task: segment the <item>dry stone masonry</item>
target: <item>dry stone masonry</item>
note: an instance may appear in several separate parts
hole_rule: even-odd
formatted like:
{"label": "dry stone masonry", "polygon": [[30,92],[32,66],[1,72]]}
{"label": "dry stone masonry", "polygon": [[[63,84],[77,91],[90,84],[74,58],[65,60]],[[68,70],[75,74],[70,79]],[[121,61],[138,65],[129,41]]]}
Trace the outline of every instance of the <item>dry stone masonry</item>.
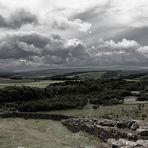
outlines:
{"label": "dry stone masonry", "polygon": [[0,114],[0,118],[17,118],[32,119],[40,119],[55,120],[60,121],[64,119],[74,118],[72,116],[62,115],[54,114],[40,113],[25,112],[1,112]]}
{"label": "dry stone masonry", "polygon": [[62,122],[67,128],[73,132],[77,132],[82,131],[89,133],[101,139],[108,144],[110,148],[148,148],[148,123],[147,123],[140,121],[133,120],[129,121],[116,121],[104,119],[88,118],[70,118],[72,119],[63,120]]}

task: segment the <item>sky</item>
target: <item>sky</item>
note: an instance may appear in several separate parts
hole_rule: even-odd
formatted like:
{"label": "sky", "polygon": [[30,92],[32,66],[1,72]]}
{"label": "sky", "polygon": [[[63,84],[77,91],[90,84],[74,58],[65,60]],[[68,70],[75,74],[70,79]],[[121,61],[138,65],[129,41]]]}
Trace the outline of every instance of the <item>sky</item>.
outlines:
{"label": "sky", "polygon": [[7,71],[24,71],[54,68],[91,67],[95,67],[99,68],[104,67],[108,68],[117,67],[123,68],[126,67],[138,67],[144,69],[148,68],[148,0],[73,0],[12,0],[14,1],[6,0],[0,0],[0,71],[6,70]]}

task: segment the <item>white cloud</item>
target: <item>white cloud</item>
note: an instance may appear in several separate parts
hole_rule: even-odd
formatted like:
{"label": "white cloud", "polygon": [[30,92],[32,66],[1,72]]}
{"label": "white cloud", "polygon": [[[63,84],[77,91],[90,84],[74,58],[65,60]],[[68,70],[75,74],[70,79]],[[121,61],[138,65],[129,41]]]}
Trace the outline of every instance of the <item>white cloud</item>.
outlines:
{"label": "white cloud", "polygon": [[56,14],[58,15],[56,17],[55,14],[53,16],[49,18],[49,22],[48,24],[52,26],[52,28],[60,30],[66,30],[70,29],[74,31],[74,30],[78,31],[77,30],[81,32],[89,32],[91,28],[92,25],[90,23],[82,21],[83,20],[76,18],[78,19],[69,19],[68,17]]}
{"label": "white cloud", "polygon": [[72,47],[76,47],[80,45],[83,46],[85,46],[83,42],[78,39],[72,39],[68,40],[65,44],[65,47],[68,48],[74,46]]}
{"label": "white cloud", "polygon": [[148,46],[142,46],[144,47],[140,47],[137,51],[141,54],[147,57],[148,57]]}
{"label": "white cloud", "polygon": [[140,44],[133,40],[122,39],[124,40],[117,42],[116,42],[112,40],[106,41],[105,41],[101,39],[99,39],[99,41],[97,45],[92,47],[92,48],[89,49],[91,54],[95,56],[95,55],[100,56],[105,55],[120,54],[129,53],[133,53],[137,51],[137,50],[140,46]]}

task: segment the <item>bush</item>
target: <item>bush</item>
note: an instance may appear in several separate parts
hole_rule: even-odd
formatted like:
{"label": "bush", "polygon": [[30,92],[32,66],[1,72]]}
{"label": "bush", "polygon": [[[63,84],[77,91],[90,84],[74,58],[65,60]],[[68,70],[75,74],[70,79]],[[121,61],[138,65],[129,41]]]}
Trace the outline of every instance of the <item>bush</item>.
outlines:
{"label": "bush", "polygon": [[139,101],[148,101],[148,95],[146,94],[142,94],[136,99]]}

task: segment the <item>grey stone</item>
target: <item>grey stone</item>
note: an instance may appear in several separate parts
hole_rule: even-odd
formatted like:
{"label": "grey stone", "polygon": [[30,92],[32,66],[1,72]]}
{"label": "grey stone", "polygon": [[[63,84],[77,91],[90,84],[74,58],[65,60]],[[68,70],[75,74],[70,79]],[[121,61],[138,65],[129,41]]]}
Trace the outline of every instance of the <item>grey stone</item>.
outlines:
{"label": "grey stone", "polygon": [[137,120],[129,121],[116,121],[104,119],[88,118],[73,118],[65,120],[62,123],[69,129],[73,132],[75,132],[84,131],[93,135],[101,139],[105,142],[112,148],[135,148],[133,147],[138,148],[148,148],[148,123],[146,123],[142,121],[135,121]]}

